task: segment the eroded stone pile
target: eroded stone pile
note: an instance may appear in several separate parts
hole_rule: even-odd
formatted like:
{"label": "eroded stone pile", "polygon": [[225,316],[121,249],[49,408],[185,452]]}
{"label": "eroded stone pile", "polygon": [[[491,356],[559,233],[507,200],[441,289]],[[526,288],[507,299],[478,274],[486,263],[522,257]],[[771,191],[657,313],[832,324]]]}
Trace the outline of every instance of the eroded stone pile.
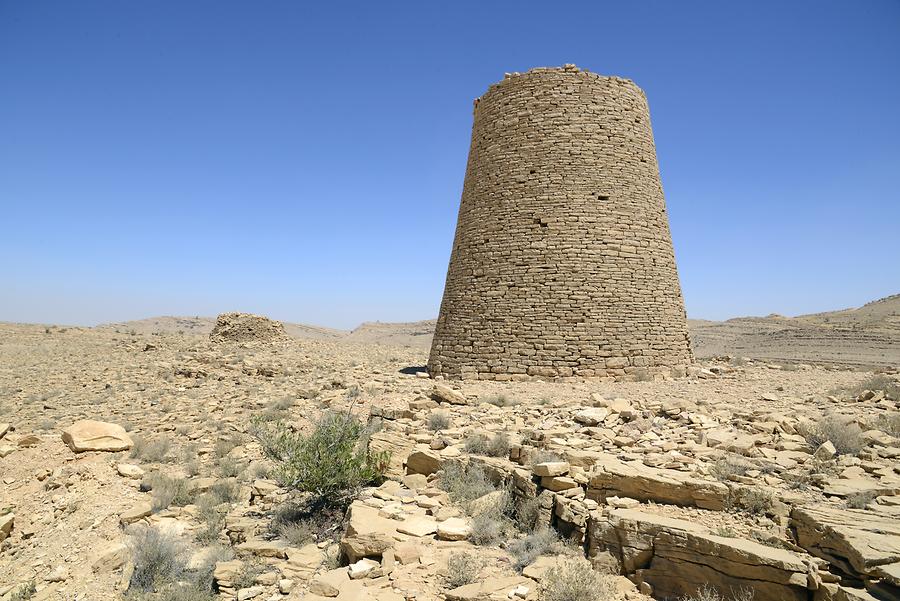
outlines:
{"label": "eroded stone pile", "polygon": [[284,338],[286,334],[282,323],[263,316],[245,313],[233,312],[221,314],[217,317],[216,323],[210,335],[210,341],[218,343],[245,343],[266,342]]}

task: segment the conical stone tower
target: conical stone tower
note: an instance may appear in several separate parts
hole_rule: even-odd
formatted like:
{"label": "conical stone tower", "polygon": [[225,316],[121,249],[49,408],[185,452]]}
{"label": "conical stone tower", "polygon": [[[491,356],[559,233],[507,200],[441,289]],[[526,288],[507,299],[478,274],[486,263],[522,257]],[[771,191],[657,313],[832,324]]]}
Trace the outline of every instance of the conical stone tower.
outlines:
{"label": "conical stone tower", "polygon": [[568,65],[562,68],[542,68],[508,76],[475,102],[472,138],[456,231],[441,308],[428,364],[430,375],[450,378],[507,380],[530,377],[603,376],[621,377],[663,371],[678,374],[693,361],[645,94],[629,80],[592,74]]}

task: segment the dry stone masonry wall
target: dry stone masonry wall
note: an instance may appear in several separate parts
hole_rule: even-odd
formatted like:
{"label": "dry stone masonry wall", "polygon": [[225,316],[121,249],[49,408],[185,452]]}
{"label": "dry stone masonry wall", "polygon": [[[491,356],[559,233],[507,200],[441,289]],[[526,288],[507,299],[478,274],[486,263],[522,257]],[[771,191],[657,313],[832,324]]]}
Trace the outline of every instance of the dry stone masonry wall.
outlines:
{"label": "dry stone masonry wall", "polygon": [[570,65],[509,75],[475,102],[473,132],[456,231],[440,313],[429,360],[430,374],[449,378],[509,380],[529,377],[604,376],[625,377],[641,372],[680,372],[693,361],[645,94],[630,80],[596,75]]}

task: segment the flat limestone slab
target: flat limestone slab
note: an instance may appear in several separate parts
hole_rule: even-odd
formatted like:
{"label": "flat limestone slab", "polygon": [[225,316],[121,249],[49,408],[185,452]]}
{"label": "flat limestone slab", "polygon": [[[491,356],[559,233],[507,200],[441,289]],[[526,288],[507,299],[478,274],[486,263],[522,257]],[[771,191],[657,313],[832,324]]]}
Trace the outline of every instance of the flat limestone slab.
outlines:
{"label": "flat limestone slab", "polygon": [[679,471],[649,467],[638,461],[623,462],[613,457],[604,457],[595,467],[591,475],[587,496],[593,500],[602,501],[611,496],[628,497],[643,501],[647,501],[721,511],[728,497],[728,489],[722,482],[701,479]]}
{"label": "flat limestone slab", "polygon": [[884,508],[862,510],[842,508],[824,504],[795,508],[791,513],[792,524],[796,530],[798,544],[810,553],[836,564],[849,573],[864,575],[874,574],[878,567],[900,562],[900,512]]}
{"label": "flat limestone slab", "polygon": [[80,420],[63,430],[62,437],[63,442],[74,452],[99,451],[115,452],[130,449],[134,443],[124,428],[116,424],[91,420]]}

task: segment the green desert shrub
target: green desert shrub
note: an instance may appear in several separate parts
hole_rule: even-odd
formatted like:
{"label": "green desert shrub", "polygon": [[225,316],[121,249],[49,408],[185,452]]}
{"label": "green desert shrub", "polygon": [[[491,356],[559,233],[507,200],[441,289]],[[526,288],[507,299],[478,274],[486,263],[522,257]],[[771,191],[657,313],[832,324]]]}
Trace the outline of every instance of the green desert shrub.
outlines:
{"label": "green desert shrub", "polygon": [[272,424],[258,423],[255,430],[266,455],[277,463],[270,474],[282,485],[323,497],[352,497],[360,487],[380,480],[388,463],[389,457],[386,453],[374,453],[369,451],[367,431],[354,415],[327,412],[318,419],[309,433],[296,432],[282,422]]}

